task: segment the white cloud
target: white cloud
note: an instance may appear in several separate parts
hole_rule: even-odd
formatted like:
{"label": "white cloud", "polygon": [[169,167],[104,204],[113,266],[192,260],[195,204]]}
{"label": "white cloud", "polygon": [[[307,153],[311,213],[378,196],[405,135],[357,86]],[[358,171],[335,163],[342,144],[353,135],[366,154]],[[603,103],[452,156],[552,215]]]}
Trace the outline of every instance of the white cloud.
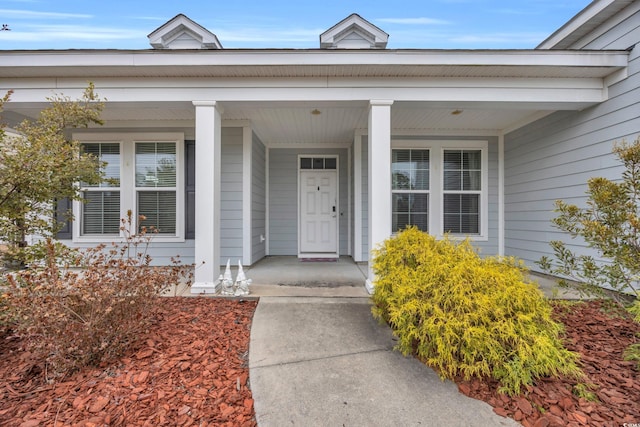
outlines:
{"label": "white cloud", "polygon": [[21,19],[57,19],[80,18],[92,18],[94,15],[82,14],[65,13],[53,12],[41,12],[25,10],[9,9],[0,9],[0,18]]}
{"label": "white cloud", "polygon": [[376,21],[381,22],[397,24],[406,25],[445,25],[450,24],[450,22],[443,20],[431,18],[421,17],[415,18],[384,18],[376,19]]}

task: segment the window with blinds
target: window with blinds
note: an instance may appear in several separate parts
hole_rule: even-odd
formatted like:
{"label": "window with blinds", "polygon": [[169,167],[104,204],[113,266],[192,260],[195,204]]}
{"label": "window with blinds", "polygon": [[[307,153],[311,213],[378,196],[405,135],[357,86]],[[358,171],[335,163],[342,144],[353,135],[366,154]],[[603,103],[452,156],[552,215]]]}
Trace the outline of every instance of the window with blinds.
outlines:
{"label": "window with blinds", "polygon": [[443,181],[443,231],[458,234],[480,234],[480,203],[482,187],[482,171],[481,150],[444,150]]}
{"label": "window with blinds", "polygon": [[392,154],[392,232],[402,231],[407,226],[412,225],[423,231],[428,231],[430,171],[429,162],[429,150],[411,149],[393,149]]}
{"label": "window with blinds", "polygon": [[137,210],[138,215],[147,218],[139,223],[139,227],[154,228],[160,235],[176,235],[177,219],[176,213],[177,203],[177,173],[176,169],[177,165],[176,142],[136,142],[135,147],[135,187]]}
{"label": "window with blinds", "polygon": [[83,202],[81,206],[81,213],[80,218],[82,235],[118,235],[120,227],[120,143],[88,143],[82,145],[83,151],[93,155],[104,163],[103,170],[106,180],[97,185],[81,184]]}

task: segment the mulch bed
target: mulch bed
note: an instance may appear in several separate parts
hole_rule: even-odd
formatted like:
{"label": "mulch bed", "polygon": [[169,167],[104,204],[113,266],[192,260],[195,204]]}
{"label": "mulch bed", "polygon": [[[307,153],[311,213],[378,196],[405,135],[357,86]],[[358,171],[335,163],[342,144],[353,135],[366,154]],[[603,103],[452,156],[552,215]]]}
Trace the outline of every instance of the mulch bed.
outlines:
{"label": "mulch bed", "polygon": [[[251,321],[257,302],[202,298],[165,298],[160,300],[158,322],[141,341],[141,345],[111,365],[85,369],[59,383],[48,385],[16,338],[0,340],[0,425],[7,426],[156,426],[205,426],[209,425],[256,426],[248,373],[248,349]],[[497,393],[498,384],[489,380],[457,381],[459,390],[466,395],[488,402],[497,414],[513,418],[526,426],[617,426],[640,423],[640,375],[633,362],[622,361],[623,350],[630,344],[638,341],[640,326],[628,318],[613,316],[601,301],[594,301],[571,306],[557,305],[554,316],[566,325],[566,346],[581,354],[582,366],[599,402],[588,401],[571,393],[577,381],[564,379],[543,379],[519,396],[512,398]]]}
{"label": "mulch bed", "polygon": [[113,364],[85,369],[58,383],[48,384],[28,354],[21,350],[19,340],[9,338],[0,340],[0,425],[5,426],[132,426],[209,426],[214,425],[243,426],[255,426],[256,422],[249,382],[248,351],[251,322],[257,302],[204,298],[176,298],[159,298],[158,320],[136,348]]}
{"label": "mulch bed", "polygon": [[558,305],[554,307],[555,318],[566,326],[565,344],[568,349],[580,353],[581,365],[587,377],[584,383],[596,386],[586,390],[594,393],[598,401],[588,401],[571,393],[577,381],[564,379],[543,379],[527,389],[522,395],[512,398],[497,393],[498,383],[486,380],[456,381],[461,392],[468,396],[488,402],[497,414],[510,417],[526,426],[609,426],[638,425],[640,421],[640,372],[635,368],[636,362],[623,361],[623,351],[629,345],[638,341],[640,326],[623,313],[612,313],[609,305],[600,301],[591,301],[572,306]]}

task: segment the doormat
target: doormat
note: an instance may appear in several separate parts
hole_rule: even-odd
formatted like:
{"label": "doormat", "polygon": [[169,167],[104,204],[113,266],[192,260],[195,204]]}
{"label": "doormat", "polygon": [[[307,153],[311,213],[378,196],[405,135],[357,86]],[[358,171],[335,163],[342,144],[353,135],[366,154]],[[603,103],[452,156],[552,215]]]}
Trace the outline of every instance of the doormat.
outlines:
{"label": "doormat", "polygon": [[302,262],[337,262],[338,260],[338,258],[299,258],[299,261]]}

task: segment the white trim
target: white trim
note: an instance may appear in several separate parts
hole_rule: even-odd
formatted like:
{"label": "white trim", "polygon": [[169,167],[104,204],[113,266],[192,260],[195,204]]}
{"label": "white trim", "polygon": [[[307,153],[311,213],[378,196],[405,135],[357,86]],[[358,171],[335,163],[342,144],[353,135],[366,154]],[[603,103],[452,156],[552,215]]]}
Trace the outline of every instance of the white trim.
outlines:
{"label": "white trim", "polygon": [[394,138],[408,136],[421,138],[442,137],[448,136],[457,137],[462,137],[466,136],[475,137],[484,137],[497,136],[501,134],[503,130],[497,129],[466,129],[452,130],[422,129],[417,128],[413,129],[392,129],[392,137]]}
{"label": "white trim", "polygon": [[505,170],[504,147],[504,135],[500,135],[498,138],[498,256],[504,256],[505,248],[505,192],[504,194],[505,186]]}
{"label": "white trim", "polygon": [[373,254],[378,245],[391,236],[391,120],[391,107],[394,100],[371,100],[368,113],[368,139],[367,143],[368,151],[368,256],[368,272],[367,276],[370,280],[375,281],[375,273],[373,267]]}
{"label": "white trim", "polygon": [[196,157],[196,178],[195,183],[196,189],[195,224],[197,232],[194,244],[194,259],[195,265],[194,282],[191,288],[191,294],[204,293],[212,293],[216,291],[216,284],[220,271],[220,235],[221,211],[220,207],[221,193],[221,114],[217,101],[193,102],[195,109]]}
{"label": "white trim", "polygon": [[[614,15],[616,19],[610,19],[599,26],[594,30],[589,31],[588,33],[577,41],[572,43],[571,48],[576,49],[582,49],[589,44],[595,41],[601,36],[615,27],[625,20],[629,18],[639,11],[640,11],[640,2],[631,2],[623,9]],[[613,49],[612,45],[608,45],[605,49]],[[618,46],[618,48],[626,49],[631,46],[626,46],[622,47]]]}
{"label": "white trim", "polygon": [[404,140],[392,139],[391,144],[391,149],[428,149],[430,153],[429,222],[429,233],[441,239],[444,234],[443,229],[444,225],[442,203],[444,191],[442,184],[443,180],[443,156],[444,150],[459,150],[477,149],[481,150],[482,163],[481,180],[480,231],[479,235],[448,234],[453,239],[459,239],[468,238],[472,241],[489,241],[488,228],[489,223],[488,212],[488,202],[489,194],[488,177],[489,173],[488,166],[488,140],[431,140],[427,139],[413,140]]}
{"label": "white trim", "polygon": [[[402,68],[409,65],[432,66],[452,66],[467,67],[471,64],[475,66],[514,66],[521,68],[523,75],[531,75],[526,66],[604,67],[625,66],[626,54],[619,52],[607,52],[555,51],[542,49],[532,50],[431,50],[427,49],[343,50],[246,49],[242,50],[226,50],[170,51],[128,50],[101,52],[89,50],[36,51],[38,60],[34,62],[34,51],[0,51],[1,69],[16,67],[31,67],[35,70],[53,67],[64,67],[77,68],[76,74],[82,72],[82,67],[103,66],[124,67],[130,70],[128,76],[148,76],[148,67],[184,67],[201,66],[205,67],[236,66],[240,69],[263,66],[280,66],[290,72],[290,67],[311,66],[329,66],[394,65]],[[93,75],[94,69],[87,68],[87,76]],[[493,70],[487,70],[487,75],[493,75]]]}
{"label": "white trim", "polygon": [[334,143],[270,143],[266,144],[267,147],[273,149],[345,149],[349,148],[351,142],[338,142]]}
{"label": "white trim", "polygon": [[242,233],[243,237],[243,265],[250,265],[253,263],[252,256],[252,186],[253,179],[252,168],[252,131],[250,127],[245,126],[243,128],[243,152],[242,156],[243,160],[242,185],[242,217],[243,229]]}
{"label": "white trim", "polygon": [[265,256],[270,256],[270,172],[269,167],[270,163],[269,159],[270,155],[270,148],[265,145],[265,243]]}
{"label": "white trim", "polygon": [[538,45],[535,49],[545,50],[554,48],[561,43],[572,34],[577,31],[595,17],[609,7],[619,0],[596,0],[593,1],[567,22],[559,29]]}
{"label": "white trim", "polygon": [[347,150],[347,255],[352,256],[352,227],[351,223],[352,207],[352,174],[352,150],[353,144],[350,144]]}
{"label": "white trim", "polygon": [[355,262],[360,262],[365,260],[362,257],[362,225],[363,227],[362,213],[362,138],[365,132],[361,130],[356,130],[353,143],[354,149],[354,163],[353,180],[354,192],[353,196],[354,214],[354,225],[353,244],[354,248],[352,256]]}
{"label": "white trim", "polygon": [[376,49],[382,49],[386,48],[389,35],[374,25],[357,14],[353,13],[321,34],[320,35],[320,47],[325,49],[348,48],[353,46],[341,43],[345,38],[354,33],[358,35],[362,40],[368,44],[367,48]]}
{"label": "white trim", "polygon": [[[183,14],[178,14],[148,35],[150,45],[155,49],[189,49],[193,48],[206,49],[222,49],[222,46],[215,35]],[[184,45],[176,42],[182,35],[187,35],[191,40],[190,44]]]}
{"label": "white trim", "polygon": [[[180,132],[111,132],[107,133],[87,132],[73,132],[72,138],[81,142],[116,143],[120,143],[120,218],[126,218],[128,210],[132,211],[132,227],[135,232],[137,228],[138,217],[136,197],[137,193],[135,183],[135,144],[139,142],[176,142],[176,234],[172,236],[158,234],[153,237],[153,242],[185,242],[184,230],[185,226],[184,151],[184,134]],[[72,229],[74,243],[98,243],[111,242],[116,238],[124,238],[121,232],[119,236],[113,235],[81,235],[81,201],[73,201],[72,206],[74,218]],[[149,191],[162,191],[161,187],[157,190],[149,189]]]}
{"label": "white trim", "polygon": [[[297,155],[297,163],[296,167],[297,173],[297,231],[298,238],[297,245],[297,254],[298,258],[309,258],[320,257],[324,258],[339,257],[340,249],[340,162],[340,158],[339,154],[317,154],[306,153]],[[301,210],[301,199],[300,195],[301,189],[301,172],[315,171],[322,172],[334,172],[336,177],[335,189],[336,193],[335,207],[336,211],[336,250],[335,254],[331,252],[316,253],[308,252],[301,252],[301,219],[302,215]],[[300,164],[300,159],[309,157],[314,158],[336,158],[336,169],[301,169]]]}

